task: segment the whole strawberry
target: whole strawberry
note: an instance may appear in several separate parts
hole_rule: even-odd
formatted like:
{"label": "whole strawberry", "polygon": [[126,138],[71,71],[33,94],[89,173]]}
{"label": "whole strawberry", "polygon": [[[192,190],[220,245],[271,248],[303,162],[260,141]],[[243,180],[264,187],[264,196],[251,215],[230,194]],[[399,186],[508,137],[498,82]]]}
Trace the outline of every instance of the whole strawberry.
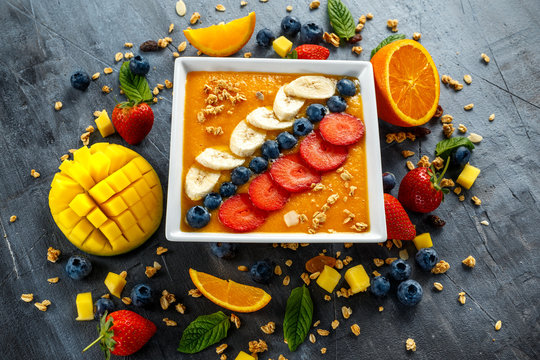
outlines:
{"label": "whole strawberry", "polygon": [[301,59],[322,60],[326,60],[329,56],[330,52],[327,48],[319,45],[307,44],[297,46],[293,52],[297,53],[296,54],[296,58]]}
{"label": "whole strawberry", "polygon": [[107,315],[102,316],[98,330],[100,336],[91,344],[83,350],[83,352],[99,341],[102,349],[104,351],[106,359],[110,359],[110,355],[127,356],[136,352],[144,346],[155,333],[157,329],[154,323],[139,315],[129,310],[120,310]]}
{"label": "whole strawberry", "polygon": [[406,240],[412,240],[416,235],[416,231],[409,217],[400,202],[396,198],[389,194],[385,193],[384,198],[386,222],[387,234],[387,239]]}
{"label": "whole strawberry", "polygon": [[126,142],[132,145],[136,145],[142,141],[150,131],[153,125],[154,119],[153,111],[147,103],[140,103],[133,105],[129,103],[119,103],[114,109],[112,115],[112,121],[116,130]]}

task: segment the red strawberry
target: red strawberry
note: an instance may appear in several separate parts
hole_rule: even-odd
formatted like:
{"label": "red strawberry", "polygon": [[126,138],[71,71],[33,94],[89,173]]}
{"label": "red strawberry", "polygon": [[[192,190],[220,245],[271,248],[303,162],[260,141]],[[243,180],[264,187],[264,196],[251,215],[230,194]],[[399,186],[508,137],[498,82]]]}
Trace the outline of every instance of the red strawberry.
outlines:
{"label": "red strawberry", "polygon": [[323,138],[331,144],[343,146],[347,145],[351,145],[359,141],[363,136],[365,131],[363,122],[359,119],[351,115],[343,113],[332,113],[325,116],[322,120],[319,126],[319,129]]}
{"label": "red strawberry", "polygon": [[274,162],[270,170],[270,174],[276,183],[289,192],[301,192],[310,188],[312,184],[320,182],[321,178],[320,174],[309,168],[296,153],[291,155],[283,156]]}
{"label": "red strawberry", "polygon": [[253,179],[249,187],[248,193],[253,204],[261,210],[272,211],[279,210],[285,206],[290,195],[286,190],[282,188],[274,182],[268,172],[266,172]]}
{"label": "red strawberry", "polygon": [[297,47],[295,49],[298,59],[326,60],[329,56],[330,52],[327,48],[319,45],[308,44],[304,44]]}
{"label": "red strawberry", "polygon": [[387,239],[406,240],[412,240],[416,235],[416,231],[407,214],[400,202],[396,198],[389,194],[385,193],[384,196],[385,209],[387,233]]}
{"label": "red strawberry", "polygon": [[219,209],[219,220],[226,226],[237,232],[244,232],[253,231],[264,223],[267,216],[266,212],[254,206],[250,199],[248,194],[242,193],[225,200]]}
{"label": "red strawberry", "polygon": [[333,170],[341,166],[346,161],[348,154],[348,149],[343,146],[338,146],[331,144],[324,140],[319,132],[312,132],[303,139],[300,144],[299,151],[302,158],[307,164],[316,170],[323,172]]}
{"label": "red strawberry", "polygon": [[154,119],[154,115],[152,110],[148,104],[144,103],[140,103],[132,106],[128,103],[119,103],[114,109],[112,115],[112,121],[116,130],[126,142],[132,145],[136,145],[142,141],[150,131],[153,125]]}
{"label": "red strawberry", "polygon": [[83,352],[99,341],[100,341],[102,350],[105,352],[106,359],[110,359],[110,354],[121,356],[131,355],[141,349],[150,339],[155,333],[157,329],[154,323],[132,311],[126,310],[111,312],[108,316],[103,316],[100,321],[98,328],[100,335],[97,340],[84,349]]}

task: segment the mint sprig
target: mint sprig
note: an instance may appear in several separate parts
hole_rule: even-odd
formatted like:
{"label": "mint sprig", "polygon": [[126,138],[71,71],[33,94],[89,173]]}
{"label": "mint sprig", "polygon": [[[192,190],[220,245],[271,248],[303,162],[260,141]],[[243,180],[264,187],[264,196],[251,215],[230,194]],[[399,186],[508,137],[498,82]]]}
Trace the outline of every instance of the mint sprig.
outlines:
{"label": "mint sprig", "polygon": [[331,25],[337,35],[341,38],[348,40],[355,35],[355,25],[354,20],[351,13],[341,0],[329,0],[327,5],[329,20]]}
{"label": "mint sprig", "polygon": [[313,303],[308,288],[304,286],[293,289],[287,301],[286,310],[283,325],[284,333],[284,337],[288,344],[290,351],[296,351],[299,345],[303,343],[308,333],[312,323],[313,313]]}
{"label": "mint sprig", "polygon": [[230,322],[229,317],[219,310],[218,312],[208,315],[199,316],[187,326],[183,333],[177,350],[180,352],[191,354],[199,352],[225,338],[230,327]]}
{"label": "mint sprig", "polygon": [[378,46],[371,51],[371,55],[370,60],[375,54],[375,53],[385,46],[395,41],[404,39],[407,37],[403,34],[393,34],[384,39]]}
{"label": "mint sprig", "polygon": [[455,137],[443,140],[437,143],[435,152],[437,157],[438,156],[444,159],[448,158],[454,149],[459,148],[457,147],[463,146],[467,147],[469,150],[473,150],[475,147],[473,143],[467,138],[463,137]]}
{"label": "mint sprig", "polygon": [[153,97],[147,81],[144,76],[133,74],[129,68],[129,62],[124,62],[120,68],[119,77],[120,87],[124,92],[129,101],[135,104],[143,102],[151,102]]}

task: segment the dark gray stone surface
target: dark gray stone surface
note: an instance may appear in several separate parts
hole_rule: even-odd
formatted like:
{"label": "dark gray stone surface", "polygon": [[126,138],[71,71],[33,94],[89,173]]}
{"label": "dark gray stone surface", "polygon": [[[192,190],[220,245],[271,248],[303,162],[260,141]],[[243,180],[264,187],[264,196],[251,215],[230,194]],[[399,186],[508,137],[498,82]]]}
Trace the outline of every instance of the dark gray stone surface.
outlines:
{"label": "dark gray stone surface", "polygon": [[[413,269],[413,277],[424,286],[424,299],[416,308],[406,309],[398,305],[394,295],[381,301],[367,294],[323,302],[323,292],[316,286],[310,286],[315,303],[315,319],[321,319],[320,328],[330,329],[330,322],[336,317],[342,324],[326,338],[318,336],[316,344],[304,343],[296,353],[290,353],[282,340],[282,318],[288,291],[299,284],[304,262],[326,248],[330,254],[341,251],[373,271],[372,257],[397,256],[397,251],[374,245],[358,245],[344,250],[342,244],[314,245],[295,251],[274,248],[269,244],[241,245],[238,259],[223,262],[210,255],[207,244],[167,243],[163,225],[143,247],[125,255],[112,258],[91,257],[95,269],[86,281],[71,281],[62,270],[69,255],[79,252],[60,233],[49,214],[47,200],[49,185],[64,153],[81,145],[79,138],[85,127],[93,122],[92,111],[113,108],[118,95],[116,54],[127,40],[136,44],[166,36],[169,23],[175,23],[174,46],[185,40],[180,30],[188,26],[189,14],[199,11],[204,26],[257,12],[256,32],[265,26],[277,32],[287,4],[294,5],[293,13],[303,21],[314,20],[329,30],[325,7],[310,12],[307,1],[298,2],[249,0],[247,6],[241,9],[239,0],[221,1],[228,9],[223,13],[213,10],[217,2],[188,1],[188,15],[181,19],[174,11],[175,1],[58,1],[6,0],[0,2],[0,27],[3,39],[0,45],[0,244],[0,349],[2,359],[101,359],[97,347],[82,356],[80,352],[95,336],[95,322],[75,322],[75,294],[91,290],[96,298],[106,291],[102,281],[108,271],[129,271],[126,293],[137,283],[147,280],[143,268],[157,259],[165,268],[149,281],[157,290],[167,289],[188,307],[185,316],[159,307],[137,311],[157,323],[158,333],[133,359],[217,359],[213,347],[193,356],[181,354],[175,350],[183,328],[198,315],[216,312],[219,308],[203,298],[195,300],[186,294],[193,287],[186,270],[191,267],[251,284],[250,276],[235,269],[265,256],[280,264],[292,278],[290,287],[283,287],[278,279],[265,288],[274,297],[269,305],[257,313],[240,315],[243,327],[229,331],[227,356],[233,360],[239,350],[247,350],[248,341],[260,338],[268,342],[270,350],[259,358],[277,359],[280,353],[290,359],[368,359],[413,358],[537,359],[540,355],[538,252],[540,141],[539,2],[530,0],[464,1],[346,1],[355,17],[371,11],[375,16],[362,31],[364,52],[360,57],[351,53],[350,46],[331,50],[331,59],[369,60],[369,51],[391,32],[386,27],[386,19],[398,18],[400,31],[410,37],[414,31],[422,32],[422,44],[431,52],[440,73],[461,80],[464,74],[471,74],[474,82],[459,93],[442,86],[440,105],[471,131],[485,136],[474,152],[471,162],[483,170],[464,203],[451,193],[436,213],[448,222],[442,230],[433,230],[424,222],[425,216],[411,216],[419,232],[431,231],[438,254],[452,265],[447,274],[435,276]],[[163,91],[163,100],[153,107],[156,119],[153,130],[142,144],[133,148],[147,158],[157,171],[166,192],[170,128],[171,92]],[[381,122],[383,168],[401,178],[407,172],[400,150],[415,150],[414,163],[422,155],[432,156],[435,145],[442,137],[440,122],[430,122],[431,136],[413,143],[385,144],[383,135],[396,129]],[[153,68],[148,77],[151,86],[173,76],[173,47],[149,56]],[[80,67],[91,74],[111,65],[116,73],[102,76],[83,93],[69,87],[69,74]],[[36,300],[50,299],[52,303],[47,313],[19,300],[21,293],[34,293]],[[254,36],[241,52],[252,51],[255,57],[276,57],[272,51],[257,49]],[[56,265],[45,260],[48,246],[63,250],[60,261]],[[271,320],[277,322],[276,334],[266,336],[257,328]],[[475,257],[478,265],[471,271],[460,264],[469,254]],[[415,354],[405,351],[405,339],[412,337],[419,347]],[[339,311],[344,304],[353,308],[352,318],[344,321]],[[363,332],[355,338],[348,327],[358,322]],[[165,316],[178,322],[179,327],[166,327],[162,321]],[[482,198],[482,205],[476,208],[469,200],[472,194]],[[105,96],[98,90],[104,85],[112,86],[115,92]],[[467,303],[462,306],[457,301],[459,291],[466,291]],[[170,248],[165,256],[154,255],[158,245]],[[445,285],[441,293],[430,290],[435,280]],[[492,57],[489,66],[483,63],[479,55],[483,52]],[[59,284],[49,285],[46,278],[60,276]],[[500,319],[504,323],[501,331],[495,332],[493,324]],[[64,108],[56,113],[53,102],[62,100]],[[29,175],[33,167],[42,174],[37,180]],[[473,102],[475,106],[471,112],[464,112],[463,105]],[[196,55],[196,50],[189,45],[184,55]],[[126,145],[116,134],[109,141]],[[292,268],[282,265],[287,258],[294,261]],[[20,218],[13,224],[8,221],[13,213]],[[488,122],[489,114],[496,113],[495,122]],[[405,244],[411,254],[415,253],[413,244]],[[101,141],[100,135],[94,134],[91,142]],[[115,299],[118,308],[126,307]],[[488,219],[490,226],[479,224]],[[329,349],[321,356],[321,347]]]}

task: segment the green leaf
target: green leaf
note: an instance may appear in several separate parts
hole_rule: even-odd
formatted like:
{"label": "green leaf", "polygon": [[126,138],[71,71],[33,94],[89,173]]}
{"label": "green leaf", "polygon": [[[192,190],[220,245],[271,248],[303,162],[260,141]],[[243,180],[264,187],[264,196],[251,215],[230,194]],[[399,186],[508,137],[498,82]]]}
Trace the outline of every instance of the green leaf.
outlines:
{"label": "green leaf", "polygon": [[296,50],[291,50],[293,51],[288,54],[287,54],[286,58],[289,59],[298,59],[298,54]]}
{"label": "green leaf", "polygon": [[384,39],[378,46],[371,51],[371,55],[370,60],[375,54],[375,53],[385,46],[395,41],[404,39],[407,37],[403,34],[393,34]]}
{"label": "green leaf", "polygon": [[143,102],[151,102],[153,97],[147,81],[145,77],[140,75],[133,74],[129,68],[129,62],[124,62],[121,67],[119,74],[120,87],[128,99],[135,104]]}
{"label": "green leaf", "polygon": [[333,28],[335,33],[341,38],[348,40],[355,35],[355,23],[351,13],[341,0],[328,0],[328,14],[330,23]]}
{"label": "green leaf", "polygon": [[453,150],[460,146],[464,146],[471,150],[475,148],[474,144],[468,139],[464,137],[454,137],[452,138],[446,139],[439,142],[436,146],[436,155],[444,159],[448,158]]}
{"label": "green leaf", "polygon": [[288,346],[291,351],[295,351],[299,345],[303,343],[308,333],[312,323],[313,313],[313,303],[308,288],[303,286],[293,289],[287,301],[285,316],[283,324],[284,334],[284,338],[287,340]]}
{"label": "green leaf", "polygon": [[187,326],[183,333],[177,350],[183,353],[187,353],[191,354],[199,352],[212,345],[218,342],[227,336],[227,332],[230,326],[230,322],[229,317],[220,311],[213,314],[200,316],[198,317]]}

